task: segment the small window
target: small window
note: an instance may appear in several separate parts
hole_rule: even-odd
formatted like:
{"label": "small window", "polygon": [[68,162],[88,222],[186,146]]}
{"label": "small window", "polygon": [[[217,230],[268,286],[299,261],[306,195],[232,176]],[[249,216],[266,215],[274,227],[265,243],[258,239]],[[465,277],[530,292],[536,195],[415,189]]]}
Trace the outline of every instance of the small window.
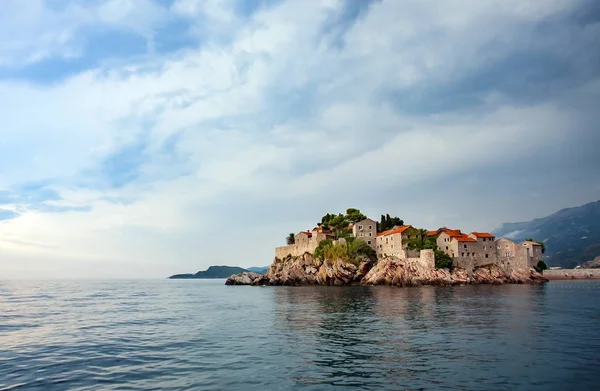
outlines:
{"label": "small window", "polygon": [[[371,241],[369,240],[366,242],[370,245],[371,245]],[[486,256],[487,258],[487,255]]]}
{"label": "small window", "polygon": [[467,245],[465,243],[464,248],[467,249]]}
{"label": "small window", "polygon": [[371,224],[370,226],[369,224],[368,229],[371,230],[372,228]]}
{"label": "small window", "polygon": [[391,246],[392,250],[393,248],[393,243]]}
{"label": "small window", "polygon": [[446,250],[448,250],[448,246],[446,246]]}
{"label": "small window", "polygon": [[370,231],[368,234],[369,237],[372,237],[372,233]]}
{"label": "small window", "polygon": [[363,230],[363,226],[361,224],[359,227],[359,230]]}
{"label": "small window", "polygon": [[465,256],[464,253],[465,255],[464,251],[462,254],[461,252],[461,257],[464,257]]}
{"label": "small window", "polygon": [[485,254],[485,258],[488,258],[488,254]]}

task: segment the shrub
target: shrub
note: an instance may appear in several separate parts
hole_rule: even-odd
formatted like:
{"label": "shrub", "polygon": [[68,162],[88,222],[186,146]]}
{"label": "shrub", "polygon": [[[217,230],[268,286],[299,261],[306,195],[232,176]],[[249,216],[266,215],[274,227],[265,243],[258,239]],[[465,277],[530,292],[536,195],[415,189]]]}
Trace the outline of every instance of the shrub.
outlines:
{"label": "shrub", "polygon": [[333,243],[333,241],[329,239],[324,240],[320,242],[314,253],[315,258],[327,261],[332,261],[338,259],[340,259],[346,262],[352,263],[358,266],[361,262],[359,258],[367,256],[366,257],[372,258],[376,256],[375,251],[365,242],[361,240],[354,240],[354,238],[348,238],[345,243]]}
{"label": "shrub", "polygon": [[330,239],[326,239],[321,241],[317,247],[314,252],[314,258],[319,259],[323,260],[324,258],[324,249],[333,245],[333,241]]}
{"label": "shrub", "polygon": [[453,267],[453,260],[449,255],[444,252],[440,250],[435,250],[434,255],[435,253],[435,265],[436,269],[439,269],[446,268],[452,271]]}
{"label": "shrub", "polygon": [[538,273],[542,273],[544,270],[548,269],[548,268],[544,261],[540,260],[534,267],[534,268]]}
{"label": "shrub", "polygon": [[352,240],[348,242],[348,255],[352,258],[357,258],[361,256],[365,256],[371,258],[375,258],[376,254],[375,250],[370,247],[365,241],[361,240]]}

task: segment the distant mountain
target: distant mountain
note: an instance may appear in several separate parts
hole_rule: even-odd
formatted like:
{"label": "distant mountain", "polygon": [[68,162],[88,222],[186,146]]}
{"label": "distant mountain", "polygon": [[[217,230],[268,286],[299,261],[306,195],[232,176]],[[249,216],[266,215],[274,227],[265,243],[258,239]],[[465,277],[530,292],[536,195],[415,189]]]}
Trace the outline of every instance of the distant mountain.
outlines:
{"label": "distant mountain", "polygon": [[269,266],[264,266],[266,267],[251,267],[247,268],[247,270],[253,272],[261,274],[266,274],[269,268]]}
{"label": "distant mountain", "polygon": [[516,241],[520,241],[526,238],[532,238],[537,241],[543,241],[546,247],[545,260],[549,266],[573,267],[584,262],[591,260],[600,255],[600,200],[578,207],[563,209],[549,216],[527,222],[513,223],[504,223],[500,229],[493,232],[498,237],[505,237]]}
{"label": "distant mountain", "polygon": [[199,271],[194,274],[176,274],[168,278],[171,279],[218,279],[227,278],[234,274],[238,274],[243,272],[247,272],[248,270],[239,267],[231,266],[211,266],[205,271]]}

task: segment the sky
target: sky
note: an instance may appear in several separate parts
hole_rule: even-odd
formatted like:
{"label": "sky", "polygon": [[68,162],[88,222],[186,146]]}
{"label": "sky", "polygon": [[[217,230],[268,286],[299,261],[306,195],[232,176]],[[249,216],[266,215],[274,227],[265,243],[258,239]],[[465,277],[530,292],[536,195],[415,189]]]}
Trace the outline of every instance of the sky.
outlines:
{"label": "sky", "polygon": [[276,246],[284,244],[287,234],[313,228],[324,213],[339,213],[352,206],[377,220],[383,212],[400,217],[408,224],[429,229],[447,226],[469,232],[493,230],[505,222],[524,221],[600,199],[600,4],[594,0],[384,0],[380,1],[318,0],[2,0],[0,19],[0,279],[59,278],[163,278],[175,273],[194,272],[210,265],[269,266]]}

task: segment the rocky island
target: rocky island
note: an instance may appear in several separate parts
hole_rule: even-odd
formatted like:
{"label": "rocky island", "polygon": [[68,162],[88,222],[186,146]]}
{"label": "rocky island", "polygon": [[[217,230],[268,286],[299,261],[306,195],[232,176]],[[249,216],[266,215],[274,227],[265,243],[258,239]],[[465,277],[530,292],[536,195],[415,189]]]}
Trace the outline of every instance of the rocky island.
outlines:
{"label": "rocky island", "polygon": [[404,286],[436,285],[495,284],[515,283],[520,284],[541,284],[548,281],[539,271],[542,249],[539,242],[527,241],[518,244],[504,238],[496,239],[491,233],[479,232],[466,233],[444,227],[432,232],[406,225],[398,217],[382,216],[380,222],[369,219],[358,210],[351,208],[345,214],[325,215],[315,229],[288,235],[286,246],[276,248],[276,256],[266,274],[247,272],[233,275],[226,280],[226,285],[381,285]]}

